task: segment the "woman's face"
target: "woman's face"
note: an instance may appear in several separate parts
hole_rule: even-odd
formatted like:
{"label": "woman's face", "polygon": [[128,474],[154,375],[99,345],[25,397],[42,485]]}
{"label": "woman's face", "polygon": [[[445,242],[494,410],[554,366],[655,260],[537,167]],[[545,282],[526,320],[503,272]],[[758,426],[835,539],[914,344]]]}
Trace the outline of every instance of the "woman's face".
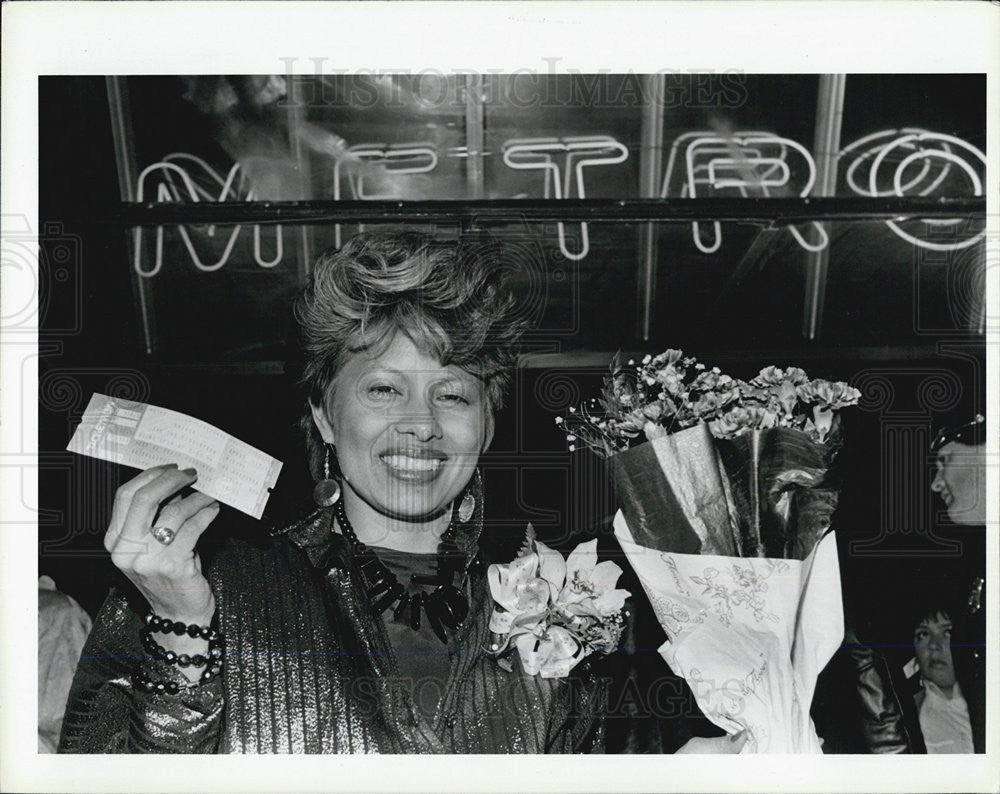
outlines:
{"label": "woman's face", "polygon": [[946,507],[950,520],[957,524],[976,525],[986,523],[985,445],[971,446],[954,441],[943,445],[936,455],[936,473],[931,485],[932,490],[940,495]]}
{"label": "woman's face", "polygon": [[376,358],[361,352],[348,359],[334,380],[325,412],[322,406],[313,406],[313,417],[325,442],[334,444],[343,477],[352,490],[371,507],[385,515],[406,520],[428,519],[440,513],[457,497],[472,476],[480,456],[492,439],[492,418],[483,382],[456,366],[445,366],[420,351],[404,333],[396,333],[390,345]]}

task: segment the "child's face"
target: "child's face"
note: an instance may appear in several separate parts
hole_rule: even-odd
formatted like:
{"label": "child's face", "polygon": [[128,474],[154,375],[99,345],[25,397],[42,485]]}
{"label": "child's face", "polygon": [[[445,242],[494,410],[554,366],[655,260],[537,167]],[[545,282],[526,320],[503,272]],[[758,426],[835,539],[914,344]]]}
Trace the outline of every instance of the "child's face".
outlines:
{"label": "child's face", "polygon": [[943,612],[921,621],[915,629],[913,639],[915,655],[923,678],[931,681],[941,688],[948,688],[955,685],[955,676],[951,648],[952,621]]}

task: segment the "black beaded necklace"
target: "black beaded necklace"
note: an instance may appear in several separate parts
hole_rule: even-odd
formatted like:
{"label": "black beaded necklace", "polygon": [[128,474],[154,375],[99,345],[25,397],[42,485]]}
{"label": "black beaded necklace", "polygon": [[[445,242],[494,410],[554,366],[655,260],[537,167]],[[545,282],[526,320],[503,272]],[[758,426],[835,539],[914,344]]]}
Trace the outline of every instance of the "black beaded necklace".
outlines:
{"label": "black beaded necklace", "polygon": [[466,595],[454,583],[456,575],[464,566],[465,556],[455,543],[457,528],[453,515],[448,527],[441,537],[436,559],[436,576],[413,575],[410,581],[416,585],[437,585],[433,592],[409,594],[397,577],[370,548],[360,542],[346,515],[342,497],[335,505],[335,517],[366,582],[366,595],[372,600],[375,612],[380,614],[393,605],[393,619],[406,622],[415,632],[421,627],[421,610],[425,613],[432,630],[444,644],[448,642],[445,629],[456,630],[462,623],[470,612]]}

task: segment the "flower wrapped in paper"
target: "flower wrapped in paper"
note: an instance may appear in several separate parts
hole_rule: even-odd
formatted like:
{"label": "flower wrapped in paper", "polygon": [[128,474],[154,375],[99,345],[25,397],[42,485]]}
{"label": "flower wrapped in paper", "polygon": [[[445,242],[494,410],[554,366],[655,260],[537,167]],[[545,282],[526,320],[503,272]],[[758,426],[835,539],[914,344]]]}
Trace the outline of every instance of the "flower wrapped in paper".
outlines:
{"label": "flower wrapped in paper", "polygon": [[608,464],[614,483],[617,499],[637,543],[651,549],[695,554],[706,553],[741,557],[742,544],[737,523],[733,518],[735,502],[712,437],[706,425],[700,424],[671,434],[660,436],[611,457]]}
{"label": "flower wrapped in paper", "polygon": [[735,518],[740,536],[755,544],[755,553],[763,556],[802,560],[807,556],[821,537],[830,529],[839,494],[832,481],[832,466],[840,446],[840,433],[835,431],[828,443],[818,443],[802,431],[787,426],[761,429],[753,429],[731,438],[718,438],[717,446],[735,502]]}
{"label": "flower wrapped in paper", "polygon": [[645,589],[655,613],[669,638],[658,650],[672,670],[687,681],[705,717],[731,734],[746,729],[748,737],[743,753],[818,753],[822,749],[808,714],[817,678],[842,641],[843,625],[839,571],[834,534],[825,535],[804,561],[676,553],[654,550],[634,543],[622,512],[615,519],[615,534]]}
{"label": "flower wrapped in paper", "polygon": [[669,640],[659,650],[673,670],[687,680],[703,712],[731,734],[745,728],[749,737],[744,752],[819,752],[819,743],[808,715],[816,678],[842,641],[843,629],[840,582],[831,518],[838,499],[830,474],[841,440],[836,411],[857,401],[859,393],[845,384],[811,380],[801,369],[768,367],[749,382],[736,380],[673,349],[627,369],[614,362],[601,397],[560,420],[574,446],[581,442],[607,458],[621,509],[615,521],[616,535],[638,575]]}
{"label": "flower wrapped in paper", "polygon": [[739,401],[709,421],[736,503],[736,517],[741,536],[753,538],[758,545],[756,553],[772,557],[804,559],[830,527],[838,498],[832,470],[843,440],[836,411],[856,403],[861,394],[844,383],[810,379],[802,369],[767,367],[748,383],[738,380]]}

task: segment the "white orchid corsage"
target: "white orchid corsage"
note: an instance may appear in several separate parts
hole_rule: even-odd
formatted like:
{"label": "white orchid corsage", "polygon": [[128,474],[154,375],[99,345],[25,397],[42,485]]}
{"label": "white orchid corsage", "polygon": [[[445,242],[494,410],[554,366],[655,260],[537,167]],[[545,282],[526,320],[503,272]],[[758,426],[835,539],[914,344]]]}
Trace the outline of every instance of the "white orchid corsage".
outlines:
{"label": "white orchid corsage", "polygon": [[536,540],[531,526],[520,555],[509,564],[492,564],[488,570],[488,583],[496,604],[490,620],[490,630],[496,635],[490,649],[510,669],[502,654],[515,646],[527,674],[550,678],[564,678],[583,658],[596,651],[609,653],[617,649],[622,632],[625,600],[631,595],[629,591],[615,588],[623,569],[611,561],[597,562],[597,539],[579,544],[566,559],[557,551]]}

